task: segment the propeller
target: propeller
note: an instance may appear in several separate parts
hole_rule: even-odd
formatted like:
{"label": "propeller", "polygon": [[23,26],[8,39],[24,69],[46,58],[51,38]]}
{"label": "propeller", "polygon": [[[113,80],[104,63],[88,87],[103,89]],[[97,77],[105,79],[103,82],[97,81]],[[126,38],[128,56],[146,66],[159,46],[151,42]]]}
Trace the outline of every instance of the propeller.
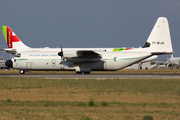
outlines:
{"label": "propeller", "polygon": [[61,64],[62,62],[63,57],[63,53],[62,44],[61,46],[61,52],[58,53],[59,56],[61,56]]}

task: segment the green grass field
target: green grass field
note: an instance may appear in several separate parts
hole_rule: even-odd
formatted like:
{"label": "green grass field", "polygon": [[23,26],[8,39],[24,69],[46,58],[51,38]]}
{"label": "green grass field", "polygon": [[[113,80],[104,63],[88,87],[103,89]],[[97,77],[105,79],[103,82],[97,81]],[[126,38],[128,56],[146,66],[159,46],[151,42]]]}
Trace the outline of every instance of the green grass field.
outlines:
{"label": "green grass field", "polygon": [[43,119],[54,120],[109,120],[119,120],[123,119],[128,120],[142,120],[144,116],[150,116],[154,118],[154,120],[176,120],[180,119],[180,79],[113,79],[99,80],[93,79],[89,80],[77,79],[55,79],[33,78],[18,78],[0,77],[0,119],[5,120],[13,120],[17,119],[28,120],[39,120]]}
{"label": "green grass field", "polygon": [[[112,71],[91,71],[91,74],[180,74],[180,69],[155,69],[143,70],[127,69],[122,69],[124,70]],[[29,71],[24,74],[76,74],[76,72],[74,71]],[[19,74],[19,70],[0,70],[0,74]]]}

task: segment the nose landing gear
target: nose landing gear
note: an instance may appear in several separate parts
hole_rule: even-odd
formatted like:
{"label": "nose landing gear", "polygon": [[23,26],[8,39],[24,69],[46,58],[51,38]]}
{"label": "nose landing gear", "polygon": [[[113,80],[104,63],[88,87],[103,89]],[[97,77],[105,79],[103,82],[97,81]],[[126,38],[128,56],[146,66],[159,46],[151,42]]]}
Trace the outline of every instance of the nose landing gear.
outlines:
{"label": "nose landing gear", "polygon": [[24,74],[25,72],[25,70],[20,70],[19,72],[20,74]]}

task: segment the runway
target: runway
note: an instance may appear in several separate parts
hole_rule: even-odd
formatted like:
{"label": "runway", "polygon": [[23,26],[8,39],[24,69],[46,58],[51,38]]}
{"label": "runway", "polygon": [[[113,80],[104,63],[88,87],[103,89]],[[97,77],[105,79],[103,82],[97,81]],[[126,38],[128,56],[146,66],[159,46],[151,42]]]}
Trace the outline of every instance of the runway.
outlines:
{"label": "runway", "polygon": [[147,78],[148,80],[148,78],[153,79],[161,78],[162,79],[180,79],[180,74],[87,74],[89,75],[84,74],[78,75],[80,74],[22,74],[24,75],[18,74],[6,74],[4,75],[0,75],[0,77],[23,77],[38,78],[55,79],[132,79],[134,78],[139,79],[143,79]]}

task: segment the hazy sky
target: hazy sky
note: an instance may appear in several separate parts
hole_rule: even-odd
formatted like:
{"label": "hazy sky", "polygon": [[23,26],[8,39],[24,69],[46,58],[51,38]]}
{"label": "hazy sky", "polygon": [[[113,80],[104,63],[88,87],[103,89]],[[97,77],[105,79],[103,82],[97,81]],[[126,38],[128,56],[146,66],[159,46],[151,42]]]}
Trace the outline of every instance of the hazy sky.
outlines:
{"label": "hazy sky", "polygon": [[[174,56],[180,56],[180,0],[0,0],[0,26],[5,25],[9,26],[23,42],[26,45],[34,48],[43,47],[60,47],[61,45],[66,48],[73,47],[79,47],[83,48],[92,47],[138,47],[144,45],[158,17],[164,16],[168,18],[170,28],[172,43],[173,44]],[[7,46],[2,32],[0,32],[0,48],[7,48]],[[7,53],[0,52],[0,56],[4,55],[5,59],[9,59],[9,54]]]}

